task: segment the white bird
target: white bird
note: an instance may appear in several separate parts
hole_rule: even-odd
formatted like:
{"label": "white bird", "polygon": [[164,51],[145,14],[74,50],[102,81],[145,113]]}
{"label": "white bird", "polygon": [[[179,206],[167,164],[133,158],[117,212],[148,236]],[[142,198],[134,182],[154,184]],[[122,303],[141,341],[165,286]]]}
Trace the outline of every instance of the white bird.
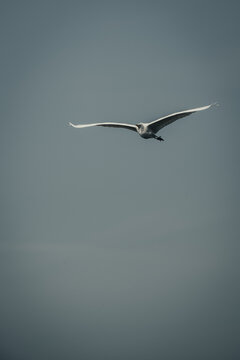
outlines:
{"label": "white bird", "polygon": [[209,105],[197,108],[182,111],[165,116],[149,123],[139,123],[135,125],[123,123],[107,122],[98,123],[84,124],[75,125],[70,122],[69,123],[72,127],[77,128],[83,128],[97,126],[109,127],[122,128],[134,131],[138,133],[143,139],[153,138],[160,141],[164,141],[164,139],[160,136],[155,135],[159,130],[177,120],[178,119],[185,117],[193,113],[207,109],[214,105],[218,104],[216,103]]}

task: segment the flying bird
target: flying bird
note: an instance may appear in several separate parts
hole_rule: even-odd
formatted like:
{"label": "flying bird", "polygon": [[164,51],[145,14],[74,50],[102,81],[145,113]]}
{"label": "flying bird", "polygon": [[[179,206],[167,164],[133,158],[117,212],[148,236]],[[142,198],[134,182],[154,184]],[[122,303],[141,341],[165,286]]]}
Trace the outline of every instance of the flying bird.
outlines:
{"label": "flying bird", "polygon": [[165,141],[161,136],[157,136],[158,131],[166,126],[179,119],[187,116],[199,111],[205,110],[218,103],[214,103],[209,105],[197,108],[182,111],[165,116],[153,121],[149,123],[139,123],[134,125],[132,124],[121,123],[109,122],[96,123],[75,125],[70,122],[69,123],[72,127],[77,128],[82,128],[98,126],[107,127],[122,128],[134,131],[138,133],[142,138],[146,139],[153,138],[160,141]]}

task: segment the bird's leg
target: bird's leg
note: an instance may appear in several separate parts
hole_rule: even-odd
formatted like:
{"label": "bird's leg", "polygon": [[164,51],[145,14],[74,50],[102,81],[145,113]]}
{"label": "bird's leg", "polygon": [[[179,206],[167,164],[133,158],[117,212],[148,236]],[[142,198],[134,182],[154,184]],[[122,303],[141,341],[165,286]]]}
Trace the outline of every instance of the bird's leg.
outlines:
{"label": "bird's leg", "polygon": [[157,136],[155,135],[154,139],[155,137],[155,139],[160,141],[164,141],[164,140],[161,136]]}

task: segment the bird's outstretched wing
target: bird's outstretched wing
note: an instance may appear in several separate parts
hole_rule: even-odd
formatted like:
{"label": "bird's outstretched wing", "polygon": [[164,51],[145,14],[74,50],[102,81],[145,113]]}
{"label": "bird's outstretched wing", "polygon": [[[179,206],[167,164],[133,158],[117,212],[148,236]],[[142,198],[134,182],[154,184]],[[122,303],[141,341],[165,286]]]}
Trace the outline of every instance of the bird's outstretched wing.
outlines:
{"label": "bird's outstretched wing", "polygon": [[129,130],[136,131],[137,133],[137,129],[136,125],[134,125],[122,123],[106,122],[102,123],[84,124],[75,125],[70,122],[69,121],[69,125],[70,125],[75,128],[83,128],[96,126],[111,127],[120,128],[124,128]]}
{"label": "bird's outstretched wing", "polygon": [[162,128],[170,124],[178,119],[185,117],[195,112],[205,110],[209,108],[213,105],[216,105],[216,102],[215,104],[211,104],[206,106],[201,107],[187,110],[171,114],[164,117],[158,119],[148,124],[149,128],[155,133],[156,133]]}

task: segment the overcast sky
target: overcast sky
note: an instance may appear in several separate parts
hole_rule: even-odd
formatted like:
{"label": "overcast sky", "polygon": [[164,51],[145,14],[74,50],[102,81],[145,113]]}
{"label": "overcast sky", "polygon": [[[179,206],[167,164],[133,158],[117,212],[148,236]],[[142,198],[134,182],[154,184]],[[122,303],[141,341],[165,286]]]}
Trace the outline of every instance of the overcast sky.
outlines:
{"label": "overcast sky", "polygon": [[[231,1],[29,1],[0,1],[1,72],[0,91],[1,229],[0,252],[0,356],[2,360],[40,360],[44,359],[119,360],[125,359],[150,360],[214,360],[237,359],[239,355],[239,294],[239,185],[240,181],[239,162],[239,82],[240,47],[239,2]],[[180,120],[160,131],[165,142],[141,139],[136,133],[120,129],[105,128],[75,129],[68,126],[68,122],[79,123],[110,121],[137,123],[150,121],[173,112],[205,105],[217,101],[221,105]]]}

